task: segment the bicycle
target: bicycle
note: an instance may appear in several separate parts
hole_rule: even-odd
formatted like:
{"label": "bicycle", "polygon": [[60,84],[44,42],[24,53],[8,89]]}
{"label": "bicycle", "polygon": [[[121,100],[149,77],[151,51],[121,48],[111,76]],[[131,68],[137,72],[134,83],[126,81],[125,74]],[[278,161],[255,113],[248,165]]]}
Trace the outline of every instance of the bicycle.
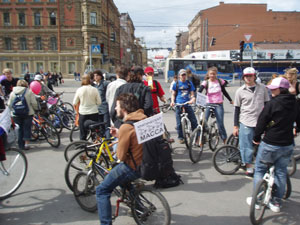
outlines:
{"label": "bicycle", "polygon": [[[210,118],[214,119],[215,117],[215,107],[209,106],[199,106],[200,112],[200,116],[198,111],[198,114],[197,112],[198,118],[198,124],[197,128],[193,131],[190,137],[189,150],[189,156],[192,162],[195,163],[199,161],[201,157],[204,147],[205,143],[208,142],[209,146],[209,148],[213,151],[216,149],[219,143],[219,133],[217,125],[216,120],[210,121],[211,119]],[[210,111],[210,116],[207,122],[205,119],[205,110],[207,107]]]}
{"label": "bicycle", "polygon": [[173,110],[171,111],[175,111],[175,107],[173,106],[171,106],[171,98],[168,98],[167,101],[168,102],[164,104],[159,107],[163,113],[168,113],[166,112]]}
{"label": "bicycle", "polygon": [[183,132],[184,141],[187,148],[189,147],[189,143],[190,133],[192,132],[191,123],[188,117],[188,113],[185,112],[184,104],[185,105],[189,104],[187,103],[188,102],[180,104],[178,103],[175,104],[176,107],[180,107],[181,115],[180,113],[181,120],[182,134]]}
{"label": "bicycle", "polygon": [[[149,187],[145,186],[144,182],[138,180],[133,182],[129,182],[120,187],[115,188],[113,192],[117,197],[115,214],[113,216],[113,220],[117,218],[119,214],[119,209],[120,203],[123,203],[130,208],[135,221],[138,225],[147,224],[157,224],[168,225],[170,224],[171,216],[170,208],[167,201],[160,192]],[[96,188],[100,182],[109,172],[106,168],[97,163],[97,154],[89,154],[87,151],[86,155],[91,158],[91,166],[87,173],[82,172],[77,174],[74,180],[74,195],[76,200],[83,209],[90,212],[93,212],[97,210],[97,204],[95,194]]]}
{"label": "bicycle", "polygon": [[[252,224],[256,225],[261,223],[265,210],[265,209],[268,205],[272,197],[272,192],[273,194],[275,187],[276,189],[275,180],[275,167],[273,163],[268,162],[261,160],[263,161],[259,161],[267,166],[267,171],[264,176],[257,184],[252,196],[252,199],[250,207],[250,219],[252,223]],[[286,190],[284,197],[284,199],[290,198],[289,197],[291,193],[292,189],[292,188],[290,180],[289,175],[287,175],[287,179]]]}
{"label": "bicycle", "polygon": [[1,185],[0,192],[0,200],[4,200],[10,196],[19,189],[23,182],[25,178],[27,173],[28,165],[26,156],[23,152],[19,150],[14,148],[11,148],[6,151],[6,160],[2,161],[0,161],[0,187]]}

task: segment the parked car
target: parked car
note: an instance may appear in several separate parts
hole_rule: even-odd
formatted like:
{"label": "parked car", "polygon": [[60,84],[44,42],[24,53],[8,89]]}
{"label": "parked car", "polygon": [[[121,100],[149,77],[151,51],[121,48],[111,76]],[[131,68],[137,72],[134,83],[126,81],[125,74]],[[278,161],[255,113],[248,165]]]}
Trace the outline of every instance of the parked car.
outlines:
{"label": "parked car", "polygon": [[104,76],[104,79],[107,80],[111,81],[111,82],[117,79],[116,74],[112,73],[110,73],[104,69],[100,69]]}
{"label": "parked car", "polygon": [[158,75],[163,75],[163,69],[157,69],[158,73]]}
{"label": "parked car", "polygon": [[257,78],[258,78],[262,81],[260,82],[266,85],[272,78],[273,74],[277,75],[278,77],[279,73],[275,72],[258,72],[257,74]]}
{"label": "parked car", "polygon": [[154,72],[154,76],[158,76],[159,74],[157,69],[155,67]]}

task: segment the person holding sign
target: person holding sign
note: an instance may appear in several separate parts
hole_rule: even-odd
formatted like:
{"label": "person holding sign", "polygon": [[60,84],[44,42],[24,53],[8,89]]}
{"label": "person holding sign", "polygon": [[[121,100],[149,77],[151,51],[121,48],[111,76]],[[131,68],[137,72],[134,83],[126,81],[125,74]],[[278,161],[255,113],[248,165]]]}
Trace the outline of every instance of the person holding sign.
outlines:
{"label": "person holding sign", "polygon": [[[231,98],[225,89],[226,83],[227,82],[222,79],[218,79],[217,77],[217,73],[218,71],[216,67],[209,67],[205,79],[206,80],[201,83],[199,90],[200,94],[204,89],[206,89],[207,101],[207,105],[215,108],[215,113],[218,127],[220,135],[224,143],[226,143],[227,135],[226,130],[224,124],[224,116],[223,99],[223,95],[229,100],[230,104],[234,104]],[[205,112],[205,117],[206,121],[207,121],[210,115],[210,111],[208,107]]]}
{"label": "person holding sign", "polygon": [[[171,106],[175,106],[175,102],[176,103],[180,104],[187,103],[181,106],[185,108],[185,112],[188,113],[188,117],[191,123],[192,129],[193,131],[197,126],[197,120],[195,116],[194,112],[190,104],[193,104],[195,101],[195,97],[194,93],[195,89],[193,83],[188,80],[187,79],[187,74],[185,69],[181,69],[179,72],[179,80],[175,83],[174,84],[172,90],[171,102]],[[184,144],[185,143],[182,130],[181,121],[181,109],[178,105],[176,108],[176,117],[177,129],[178,137],[180,144]]]}

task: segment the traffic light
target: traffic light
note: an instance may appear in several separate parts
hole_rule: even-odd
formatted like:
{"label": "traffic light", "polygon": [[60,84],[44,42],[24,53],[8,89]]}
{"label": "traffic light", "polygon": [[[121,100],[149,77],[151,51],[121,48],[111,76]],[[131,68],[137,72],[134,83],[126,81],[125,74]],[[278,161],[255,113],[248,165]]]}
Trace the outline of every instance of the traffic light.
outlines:
{"label": "traffic light", "polygon": [[216,38],[212,37],[212,39],[210,45],[210,46],[214,46],[216,43]]}
{"label": "traffic light", "polygon": [[244,45],[245,42],[244,41],[240,41],[240,61],[243,61],[243,57]]}
{"label": "traffic light", "polygon": [[102,43],[100,44],[101,50],[101,54],[105,53],[104,52],[104,43]]}

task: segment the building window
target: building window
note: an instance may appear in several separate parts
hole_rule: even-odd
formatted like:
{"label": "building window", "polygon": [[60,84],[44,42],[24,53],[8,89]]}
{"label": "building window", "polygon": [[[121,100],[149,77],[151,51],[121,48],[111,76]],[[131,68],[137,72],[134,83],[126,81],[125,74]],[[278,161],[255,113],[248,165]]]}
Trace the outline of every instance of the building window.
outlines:
{"label": "building window", "polygon": [[56,2],[56,0],[49,0],[49,2]]}
{"label": "building window", "polygon": [[41,24],[41,17],[39,12],[35,12],[37,13],[34,13],[34,22],[35,26],[40,26]]}
{"label": "building window", "polygon": [[50,25],[56,25],[56,16],[55,12],[51,12],[49,18],[50,16]]}
{"label": "building window", "polygon": [[25,37],[21,37],[20,40],[20,50],[27,50],[27,41]]}
{"label": "building window", "polygon": [[21,62],[21,74],[24,74],[30,71],[29,70],[28,62]]}
{"label": "building window", "polygon": [[36,42],[36,50],[42,50],[42,41],[41,37],[37,37],[35,38]]}
{"label": "building window", "polygon": [[24,0],[18,0],[19,3],[24,3],[26,1]]}
{"label": "building window", "polygon": [[57,72],[58,68],[58,64],[59,66],[58,62],[51,62],[50,67],[50,72]]}
{"label": "building window", "polygon": [[4,68],[9,68],[13,69],[13,63],[11,62],[7,62],[5,63],[6,67]]}
{"label": "building window", "polygon": [[23,13],[19,13],[19,24],[20,26],[24,26],[25,24],[25,13],[21,12]]}
{"label": "building window", "polygon": [[73,74],[75,71],[75,62],[68,62],[68,74]]}
{"label": "building window", "polygon": [[40,2],[40,0],[34,0],[34,2]]}
{"label": "building window", "polygon": [[4,38],[5,45],[5,49],[8,50],[12,50],[12,41],[10,37],[5,37],[7,38]]}
{"label": "building window", "polygon": [[95,12],[91,12],[90,15],[90,24],[96,25],[97,23],[97,14]]}
{"label": "building window", "polygon": [[43,62],[36,62],[36,72],[44,73],[43,72]]}
{"label": "building window", "polygon": [[50,45],[51,50],[55,50],[53,51],[57,50],[57,41],[56,37],[51,37],[50,39],[50,43],[51,47]]}
{"label": "building window", "polygon": [[96,37],[91,37],[91,44],[97,44],[98,42],[98,38]]}
{"label": "building window", "polygon": [[8,12],[4,12],[3,14],[3,18],[4,24],[5,26],[9,26],[10,24],[10,14]]}

